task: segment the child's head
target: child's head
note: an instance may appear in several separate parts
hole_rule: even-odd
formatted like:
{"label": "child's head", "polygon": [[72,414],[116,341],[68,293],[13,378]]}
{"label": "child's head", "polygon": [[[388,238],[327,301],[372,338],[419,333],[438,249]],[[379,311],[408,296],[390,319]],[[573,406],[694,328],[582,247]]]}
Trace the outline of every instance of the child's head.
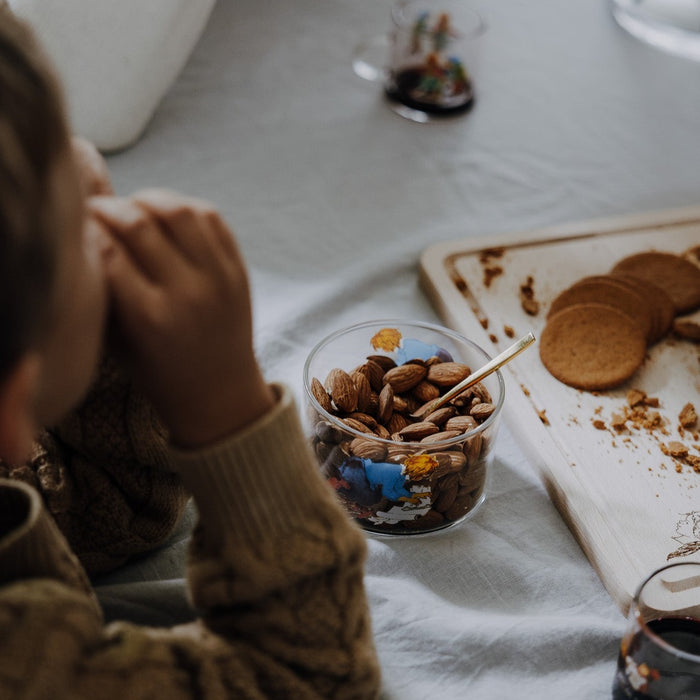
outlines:
{"label": "child's head", "polygon": [[99,347],[105,297],[100,266],[93,246],[85,246],[84,200],[72,154],[66,117],[58,85],[47,61],[27,29],[0,2],[0,458],[20,459],[37,424],[54,421],[81,396],[93,372]]}

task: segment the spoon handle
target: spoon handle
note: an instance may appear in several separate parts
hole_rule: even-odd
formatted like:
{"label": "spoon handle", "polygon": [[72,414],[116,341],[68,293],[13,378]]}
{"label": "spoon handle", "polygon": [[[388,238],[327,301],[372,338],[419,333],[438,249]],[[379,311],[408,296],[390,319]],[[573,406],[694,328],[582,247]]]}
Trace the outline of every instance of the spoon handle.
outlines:
{"label": "spoon handle", "polygon": [[435,410],[462,392],[480,381],[501,367],[526,349],[536,340],[533,332],[529,332],[482,367],[468,376],[440,398],[433,401],[412,415],[415,417],[422,417]]}

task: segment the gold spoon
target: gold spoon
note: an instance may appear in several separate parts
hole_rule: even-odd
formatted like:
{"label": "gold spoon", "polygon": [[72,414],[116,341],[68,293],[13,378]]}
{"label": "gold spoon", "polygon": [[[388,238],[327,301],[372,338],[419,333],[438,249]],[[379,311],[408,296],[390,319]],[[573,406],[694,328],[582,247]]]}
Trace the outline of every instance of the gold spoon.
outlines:
{"label": "gold spoon", "polygon": [[427,403],[409,416],[421,420],[441,406],[470,387],[474,385],[507,363],[527,348],[536,340],[533,332],[528,333],[481,368],[456,385],[444,395]]}

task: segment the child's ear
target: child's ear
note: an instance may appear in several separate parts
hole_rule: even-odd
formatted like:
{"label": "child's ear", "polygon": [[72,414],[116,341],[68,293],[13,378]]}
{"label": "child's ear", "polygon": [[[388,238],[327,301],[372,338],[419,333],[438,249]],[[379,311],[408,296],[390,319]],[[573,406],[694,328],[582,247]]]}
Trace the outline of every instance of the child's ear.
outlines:
{"label": "child's ear", "polygon": [[38,427],[35,416],[35,403],[39,385],[41,368],[40,356],[36,353],[26,353],[15,365],[0,386],[0,458],[11,463],[19,463],[28,457]]}

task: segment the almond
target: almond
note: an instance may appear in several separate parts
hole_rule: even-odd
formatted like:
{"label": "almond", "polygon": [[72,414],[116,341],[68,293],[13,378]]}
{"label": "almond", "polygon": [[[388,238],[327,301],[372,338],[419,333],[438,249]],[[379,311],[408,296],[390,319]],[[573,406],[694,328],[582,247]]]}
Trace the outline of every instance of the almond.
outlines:
{"label": "almond", "polygon": [[429,370],[424,366],[416,364],[405,364],[388,370],[384,375],[383,382],[391,385],[395,393],[403,393],[415,387],[418,383],[424,379]]}
{"label": "almond", "polygon": [[349,414],[344,418],[351,418],[356,420],[362,423],[368,427],[374,432],[376,432],[378,428],[378,424],[376,420],[371,416],[367,414],[360,412],[356,411]]}
{"label": "almond", "polygon": [[378,424],[378,426],[375,432],[376,432],[379,437],[386,440],[389,440],[391,435],[390,433],[384,425]]}
{"label": "almond", "polygon": [[423,380],[414,387],[411,394],[422,404],[426,403],[439,397],[440,395],[440,389],[435,385],[425,380]]}
{"label": "almond", "polygon": [[355,456],[380,462],[386,458],[387,454],[387,447],[371,439],[359,438],[354,438],[350,444],[350,450]]}
{"label": "almond", "polygon": [[367,376],[372,389],[377,392],[380,392],[384,384],[383,379],[385,372],[382,366],[373,360],[367,360],[364,366],[367,372]]}
{"label": "almond", "polygon": [[468,389],[454,397],[450,402],[451,404],[460,409],[469,409],[474,402],[480,402],[480,399],[474,395],[472,389]]}
{"label": "almond", "polygon": [[321,441],[331,443],[339,443],[343,438],[343,432],[337,427],[327,421],[319,421],[315,427],[315,434]]}
{"label": "almond", "polygon": [[403,444],[388,445],[388,455],[391,457],[400,456],[404,459],[409,456],[406,450],[406,446]]}
{"label": "almond", "polygon": [[419,365],[425,367],[427,367],[427,362],[422,359],[418,358],[415,358],[408,360],[403,364],[414,364]]}
{"label": "almond", "polygon": [[367,426],[363,423],[353,418],[345,418],[341,420],[349,427],[357,431],[374,435],[374,432]]}
{"label": "almond", "polygon": [[440,387],[452,387],[468,377],[471,373],[470,369],[466,364],[455,362],[443,362],[443,363],[431,365],[428,369],[427,376],[428,381]]}
{"label": "almond", "polygon": [[377,413],[377,417],[380,423],[386,425],[391,418],[394,408],[394,391],[391,384],[385,384],[379,395],[379,403]]}
{"label": "almond", "polygon": [[352,379],[348,373],[341,369],[335,368],[330,371],[326,379],[325,387],[336,407],[341,411],[348,413],[355,411],[357,407],[358,393],[357,389]]}
{"label": "almond", "polygon": [[449,452],[451,463],[451,467],[456,471],[460,471],[466,466],[467,462],[465,455],[461,452]]}
{"label": "almond", "polygon": [[378,393],[374,391],[371,391],[368,404],[364,411],[372,415],[377,415],[379,401],[378,400]]}
{"label": "almond", "polygon": [[433,474],[439,477],[454,470],[452,468],[452,462],[449,452],[435,452],[430,455],[437,460],[438,464],[433,473]]}
{"label": "almond", "polygon": [[[393,402],[393,410],[402,413],[409,413],[408,408],[409,405],[407,400],[403,397],[394,395]],[[392,386],[388,384],[384,386]]]}
{"label": "almond", "polygon": [[421,440],[419,441],[423,444],[432,444],[453,438],[461,435],[460,431],[452,430],[454,431],[445,431],[437,432],[433,434],[429,435]]}
{"label": "almond", "polygon": [[472,407],[470,411],[470,415],[476,419],[477,421],[482,422],[494,413],[495,409],[494,405],[490,403],[482,403],[477,404]]}
{"label": "almond", "polygon": [[450,489],[456,486],[458,491],[460,486],[459,481],[459,475],[456,473],[443,474],[439,479],[441,489]]}
{"label": "almond", "polygon": [[439,432],[440,428],[433,423],[425,421],[421,422],[410,424],[399,431],[400,436],[406,441],[419,441],[428,436]]}
{"label": "almond", "polygon": [[434,509],[444,514],[449,510],[454,503],[459,490],[459,483],[455,483],[445,488],[441,488],[441,492],[439,496],[433,504]]}
{"label": "almond", "polygon": [[438,466],[435,470],[432,475],[435,479],[440,479],[446,475],[453,474],[458,478],[461,467],[457,462],[453,461],[452,455],[459,455],[463,457],[462,453],[442,452],[438,452],[431,455],[438,461]]}
{"label": "almond", "polygon": [[468,464],[471,466],[476,462],[480,455],[482,450],[482,437],[481,433],[478,433],[464,442],[463,452],[467,459]]}
{"label": "almond", "polygon": [[393,413],[386,426],[387,430],[391,433],[398,433],[410,424],[409,419],[399,413]]}
{"label": "almond", "polygon": [[462,434],[470,431],[477,427],[477,421],[471,416],[457,415],[447,420],[447,421],[444,425],[444,429],[449,430],[459,430]]}
{"label": "almond", "polygon": [[350,374],[357,391],[357,410],[366,413],[371,404],[371,387],[367,376],[361,372],[357,370]]}
{"label": "almond", "polygon": [[424,420],[435,423],[436,425],[440,426],[451,418],[455,416],[456,412],[455,408],[451,406],[443,406],[425,417]]}
{"label": "almond", "polygon": [[328,413],[332,413],[333,411],[330,397],[319,380],[314,377],[311,382],[311,390],[314,397],[322,408]]}
{"label": "almond", "polygon": [[375,363],[379,365],[385,372],[394,367],[396,367],[396,363],[391,357],[384,355],[369,355],[366,359]]}
{"label": "almond", "polygon": [[463,495],[460,493],[449,508],[444,512],[444,516],[446,519],[454,521],[459,519],[465,515],[471,510],[472,504],[474,499],[468,494]]}
{"label": "almond", "polygon": [[463,491],[471,493],[476,490],[480,490],[483,486],[485,481],[485,468],[483,464],[477,464],[469,468],[466,472],[462,472],[459,477],[459,482]]}
{"label": "almond", "polygon": [[486,388],[482,383],[479,383],[472,387],[471,386],[472,391],[480,398],[482,402],[491,403],[492,399],[490,394]]}

